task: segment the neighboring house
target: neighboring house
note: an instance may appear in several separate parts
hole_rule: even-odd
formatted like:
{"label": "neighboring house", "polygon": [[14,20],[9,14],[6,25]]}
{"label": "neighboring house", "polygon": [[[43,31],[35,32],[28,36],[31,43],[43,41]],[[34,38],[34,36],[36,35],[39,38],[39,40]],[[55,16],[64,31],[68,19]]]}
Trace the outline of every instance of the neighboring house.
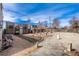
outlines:
{"label": "neighboring house", "polygon": [[35,31],[33,31],[35,27],[36,29],[37,25],[31,24],[24,24],[22,25],[23,29],[23,33],[25,34],[32,33]]}
{"label": "neighboring house", "polygon": [[13,34],[14,32],[14,23],[12,22],[6,21],[6,27],[7,33]]}
{"label": "neighboring house", "polygon": [[79,21],[78,22],[78,27],[77,25],[78,29],[78,30],[77,30],[79,34]]}

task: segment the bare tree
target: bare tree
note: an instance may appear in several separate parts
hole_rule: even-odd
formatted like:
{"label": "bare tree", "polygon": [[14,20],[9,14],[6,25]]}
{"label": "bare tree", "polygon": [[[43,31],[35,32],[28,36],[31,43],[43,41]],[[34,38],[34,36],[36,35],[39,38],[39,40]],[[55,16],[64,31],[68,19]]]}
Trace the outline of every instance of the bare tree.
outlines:
{"label": "bare tree", "polygon": [[53,24],[52,25],[54,29],[58,29],[60,26],[60,21],[56,18],[53,20]]}
{"label": "bare tree", "polygon": [[79,25],[79,20],[75,17],[74,17],[69,21],[72,31],[78,32],[79,27],[78,23]]}
{"label": "bare tree", "polygon": [[47,21],[43,21],[43,26],[47,27],[48,26],[48,22]]}

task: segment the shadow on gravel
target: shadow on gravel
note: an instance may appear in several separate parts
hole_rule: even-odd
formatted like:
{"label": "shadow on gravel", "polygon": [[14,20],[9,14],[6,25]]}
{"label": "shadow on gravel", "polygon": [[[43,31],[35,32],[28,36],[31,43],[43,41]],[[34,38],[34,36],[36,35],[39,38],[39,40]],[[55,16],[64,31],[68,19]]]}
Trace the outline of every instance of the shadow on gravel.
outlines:
{"label": "shadow on gravel", "polygon": [[30,42],[34,44],[36,44],[38,41],[39,43],[43,41],[43,39],[41,37],[37,39],[25,36],[21,35],[17,35],[17,36]]}
{"label": "shadow on gravel", "polygon": [[[30,48],[36,44],[32,44],[38,41],[37,40],[31,40],[32,38],[29,38],[29,37],[24,37],[24,36],[15,36],[15,35],[13,35],[14,36],[14,43],[13,43],[13,46],[8,48],[7,47],[5,48],[6,49],[0,52],[0,56],[9,56],[17,53],[29,48]],[[21,39],[26,39],[21,42]],[[20,40],[20,43],[19,40]],[[25,40],[28,40],[28,41]],[[29,42],[28,42],[29,41]],[[27,51],[26,52],[27,52]]]}

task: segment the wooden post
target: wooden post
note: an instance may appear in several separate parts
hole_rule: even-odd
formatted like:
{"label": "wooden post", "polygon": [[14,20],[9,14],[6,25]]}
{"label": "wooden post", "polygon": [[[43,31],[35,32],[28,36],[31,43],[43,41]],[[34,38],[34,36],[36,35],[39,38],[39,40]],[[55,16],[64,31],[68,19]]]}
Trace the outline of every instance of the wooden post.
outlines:
{"label": "wooden post", "polygon": [[70,51],[68,52],[72,51],[72,43],[69,43],[67,47],[67,51]]}

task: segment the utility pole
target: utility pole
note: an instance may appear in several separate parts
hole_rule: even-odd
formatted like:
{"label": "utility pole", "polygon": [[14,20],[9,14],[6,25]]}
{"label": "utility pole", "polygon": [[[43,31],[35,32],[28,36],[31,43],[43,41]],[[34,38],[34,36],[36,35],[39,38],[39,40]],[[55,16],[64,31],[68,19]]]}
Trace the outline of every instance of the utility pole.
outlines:
{"label": "utility pole", "polygon": [[50,16],[49,17],[50,24],[51,34],[52,32],[52,20]]}

